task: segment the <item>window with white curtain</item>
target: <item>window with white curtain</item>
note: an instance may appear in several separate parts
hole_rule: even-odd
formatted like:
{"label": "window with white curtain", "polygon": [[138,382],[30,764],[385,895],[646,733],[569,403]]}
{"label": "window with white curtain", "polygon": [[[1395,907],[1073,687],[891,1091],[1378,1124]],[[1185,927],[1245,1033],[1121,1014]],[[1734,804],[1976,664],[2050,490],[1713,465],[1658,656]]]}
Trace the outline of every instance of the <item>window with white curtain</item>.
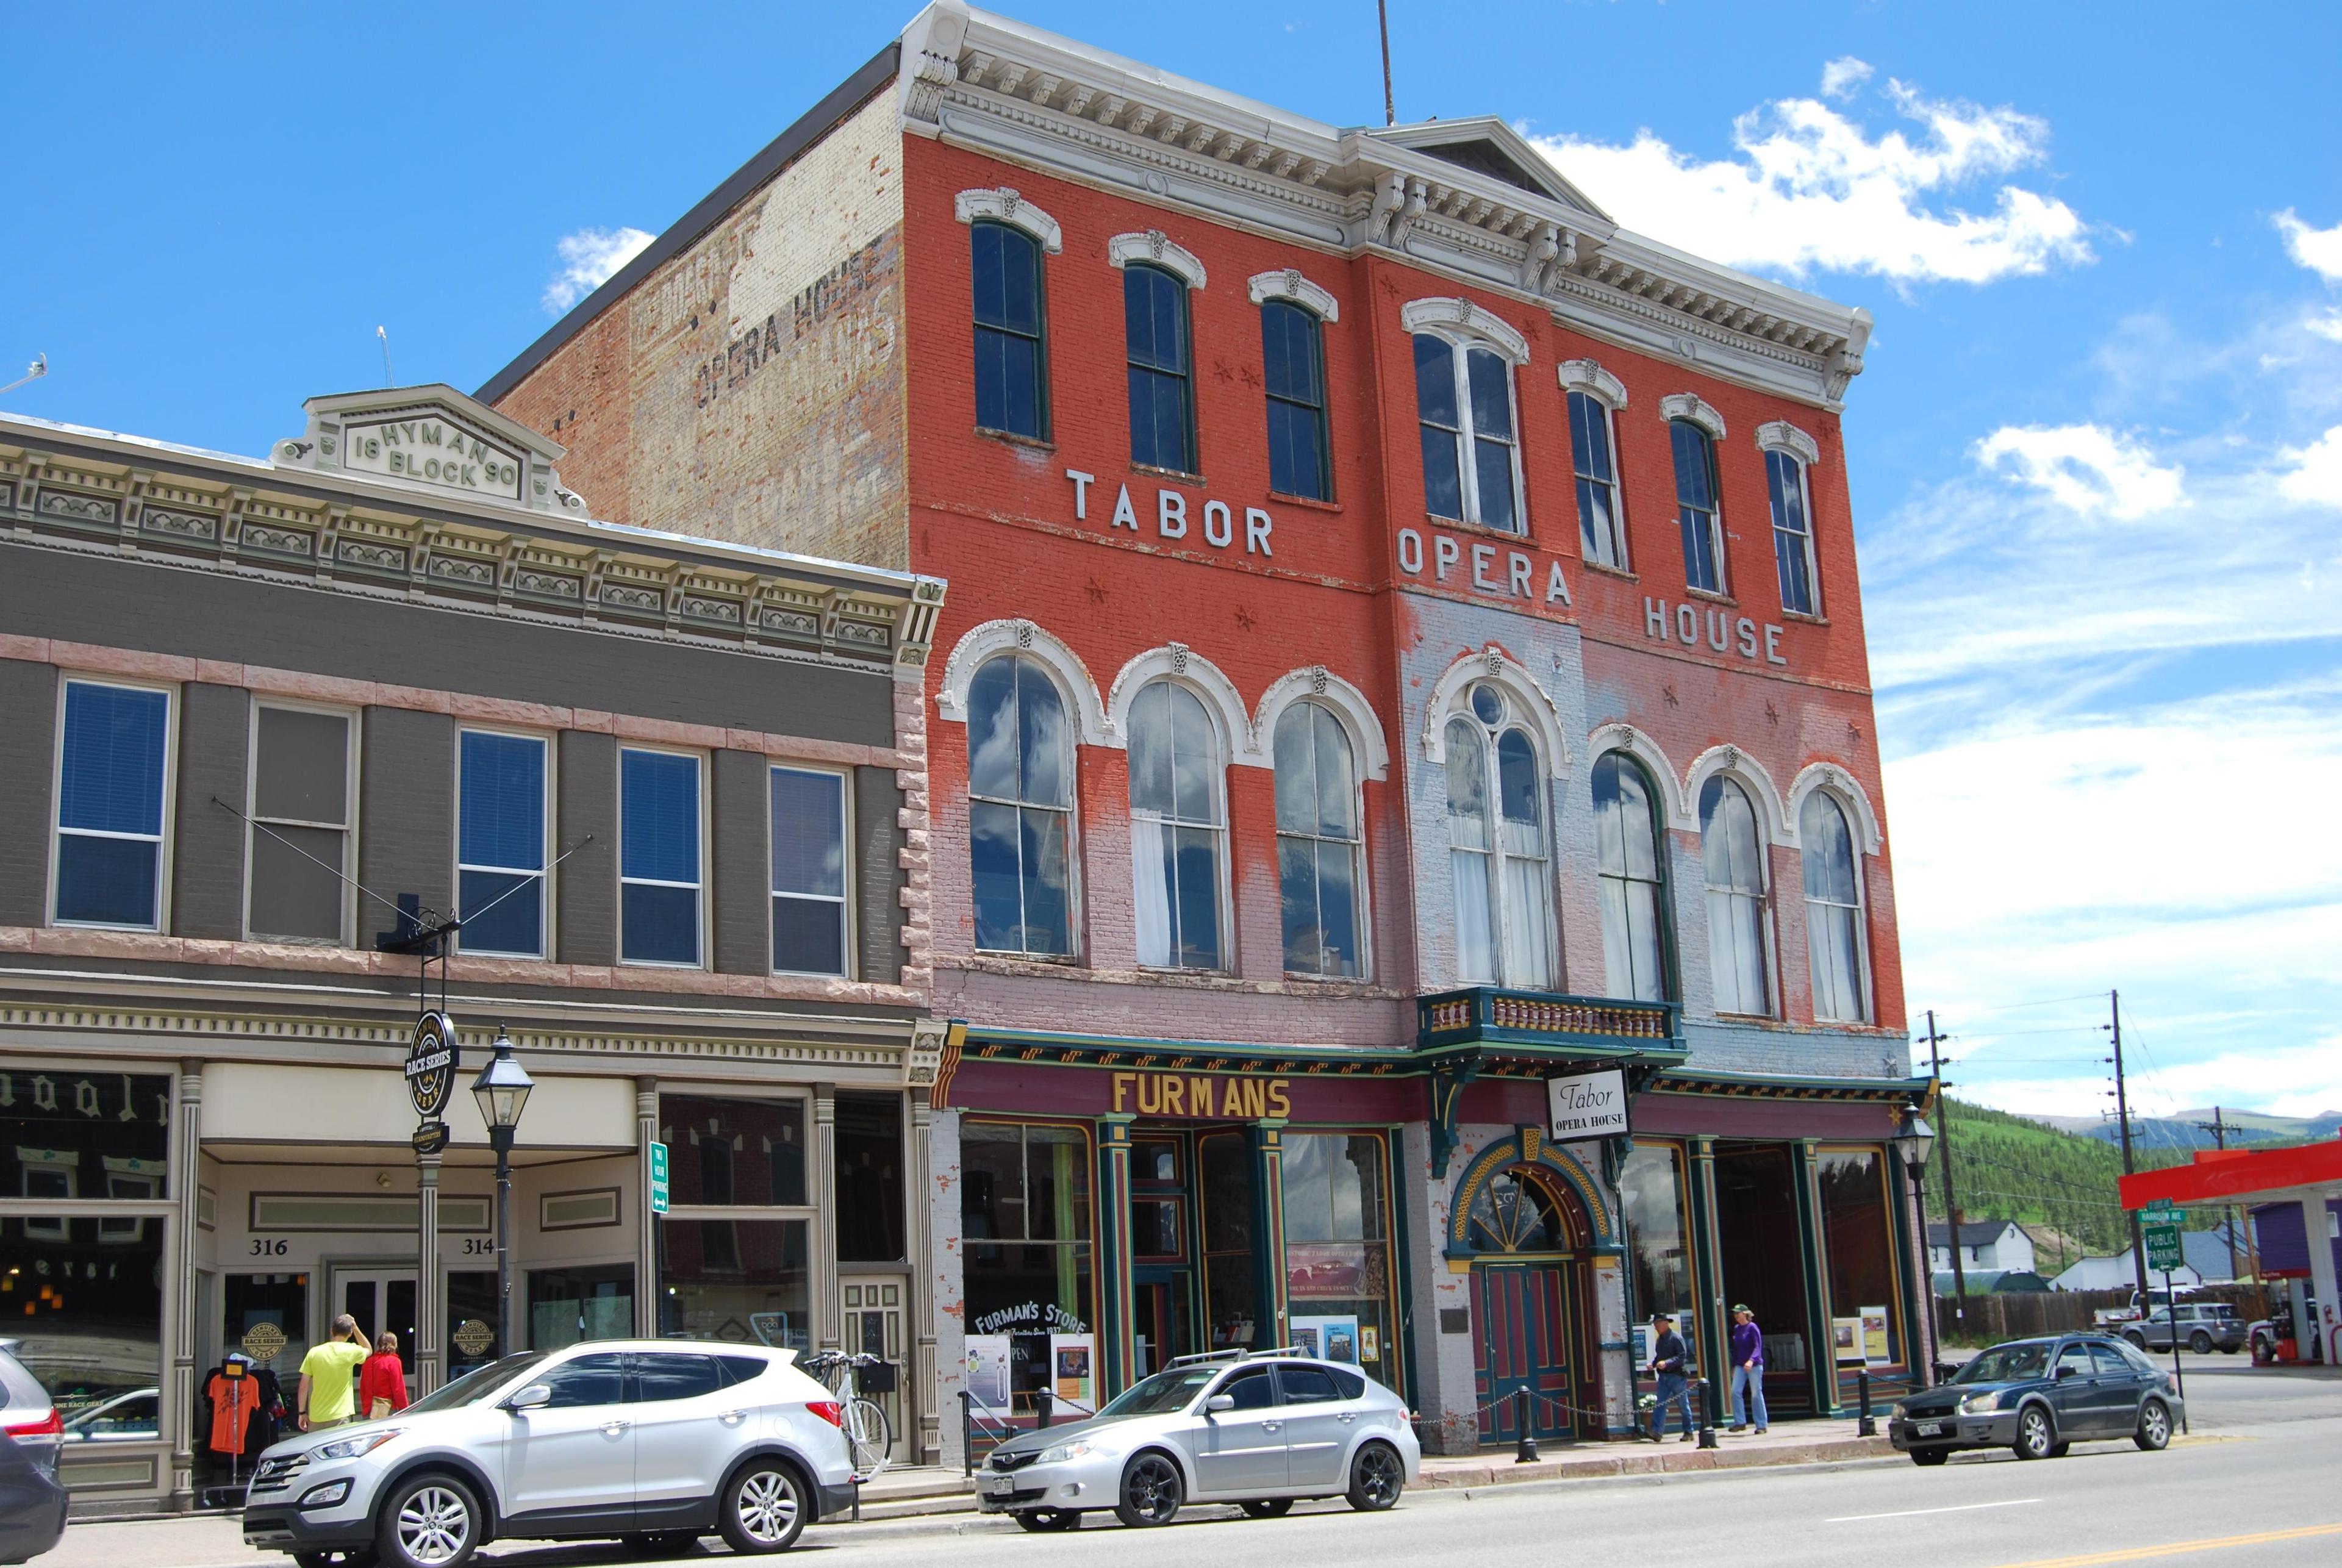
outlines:
{"label": "window with white curtain", "polygon": [[1768,1015],[1771,1012],[1765,919],[1766,872],[1755,811],[1747,794],[1737,782],[1718,774],[1702,784],[1699,805],[1715,1011],[1723,1014]]}
{"label": "window with white curtain", "polygon": [[1657,790],[1640,764],[1617,751],[1602,755],[1591,769],[1607,995],[1655,1002],[1668,1000],[1665,942],[1664,838],[1656,820]]}
{"label": "window with white curtain", "polygon": [[1538,752],[1515,699],[1497,686],[1483,683],[1469,688],[1463,709],[1449,719],[1445,734],[1450,853],[1459,982],[1543,990],[1552,984],[1552,906],[1545,824],[1543,775]]}
{"label": "window with white curtain", "polygon": [[1526,532],[1519,503],[1521,477],[1514,409],[1512,365],[1490,347],[1458,345],[1434,334],[1417,333],[1413,339],[1427,512],[1434,516],[1475,523],[1512,533]]}
{"label": "window with white curtain", "polygon": [[1863,925],[1857,866],[1852,834],[1843,808],[1828,795],[1817,790],[1807,796],[1799,813],[1814,1013],[1816,1020],[1857,1023],[1867,1020],[1863,984]]}
{"label": "window with white curtain", "polygon": [[1288,706],[1277,720],[1273,741],[1285,969],[1294,974],[1354,978],[1361,973],[1360,897],[1362,832],[1354,753],[1347,734],[1331,710],[1317,702],[1300,702]]}
{"label": "window with white curtain", "polygon": [[1140,690],[1131,710],[1127,744],[1138,960],[1146,966],[1217,970],[1226,966],[1222,931],[1225,841],[1222,767],[1218,734],[1200,698],[1186,687],[1165,678]]}

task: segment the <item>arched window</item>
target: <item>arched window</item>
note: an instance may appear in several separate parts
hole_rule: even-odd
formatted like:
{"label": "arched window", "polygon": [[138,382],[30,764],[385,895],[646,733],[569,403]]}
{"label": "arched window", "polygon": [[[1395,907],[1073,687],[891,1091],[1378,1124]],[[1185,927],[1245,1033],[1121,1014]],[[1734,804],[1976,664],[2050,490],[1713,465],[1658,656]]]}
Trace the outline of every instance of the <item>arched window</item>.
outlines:
{"label": "arched window", "polygon": [[1331,498],[1321,321],[1315,313],[1288,300],[1268,299],[1261,304],[1271,491],[1320,501]]}
{"label": "arched window", "polygon": [[1315,702],[1297,702],[1286,708],[1274,730],[1275,785],[1285,969],[1291,973],[1354,978],[1361,973],[1361,834],[1356,768],[1350,739],[1330,709]]}
{"label": "arched window", "polygon": [[1805,465],[1793,452],[1777,448],[1765,453],[1777,571],[1784,611],[1812,615],[1816,611],[1814,544]]}
{"label": "arched window", "polygon": [[1707,432],[1687,419],[1677,418],[1669,422],[1687,587],[1719,594],[1724,593],[1723,553],[1713,439]]}
{"label": "arched window", "polygon": [[1567,1250],[1571,1235],[1563,1203],[1531,1167],[1516,1166],[1496,1173],[1474,1193],[1467,1213],[1468,1242],[1479,1253],[1551,1253]]}
{"label": "arched window", "polygon": [[1413,339],[1427,511],[1434,516],[1471,522],[1510,532],[1525,532],[1519,503],[1520,480],[1514,407],[1512,366],[1504,356],[1489,347],[1457,345],[1432,333],[1416,333]]}
{"label": "arched window", "polygon": [[1184,473],[1196,472],[1187,285],[1181,278],[1160,267],[1133,264],[1124,266],[1127,371],[1132,461],[1137,464]]}
{"label": "arched window", "polygon": [[1448,812],[1459,982],[1540,989],[1551,984],[1552,914],[1545,835],[1543,775],[1536,749],[1516,702],[1499,687],[1484,682],[1468,688],[1465,708],[1447,722],[1445,737]]}
{"label": "arched window", "polygon": [[1596,824],[1607,994],[1616,997],[1664,1002],[1669,994],[1664,942],[1665,886],[1662,856],[1664,840],[1656,821],[1657,791],[1639,764],[1616,751],[1604,754],[1592,768],[1592,790]]}
{"label": "arched window", "polygon": [[1226,968],[1222,932],[1224,843],[1221,756],[1218,735],[1200,699],[1184,685],[1159,679],[1139,691],[1133,704],[1128,728],[1129,785],[1135,881],[1135,917],[1139,963],[1151,966],[1203,969]]}
{"label": "arched window", "polygon": [[1754,807],[1740,784],[1718,774],[1708,778],[1701,788],[1699,806],[1715,1009],[1719,1014],[1771,1014],[1765,918],[1766,872]]}
{"label": "arched window", "polygon": [[1817,790],[1807,797],[1799,814],[1815,1017],[1818,1020],[1857,1023],[1867,1020],[1863,984],[1863,924],[1857,868],[1852,834],[1843,809],[1829,795]]}
{"label": "arched window", "polygon": [[971,225],[976,372],[976,423],[980,428],[1046,440],[1048,421],[1042,247],[1032,235],[1004,223],[981,220]]}
{"label": "arched window", "polygon": [[983,950],[1057,957],[1071,954],[1072,748],[1061,695],[1037,660],[1009,654],[981,665],[969,686],[967,702],[971,845],[976,947]]}

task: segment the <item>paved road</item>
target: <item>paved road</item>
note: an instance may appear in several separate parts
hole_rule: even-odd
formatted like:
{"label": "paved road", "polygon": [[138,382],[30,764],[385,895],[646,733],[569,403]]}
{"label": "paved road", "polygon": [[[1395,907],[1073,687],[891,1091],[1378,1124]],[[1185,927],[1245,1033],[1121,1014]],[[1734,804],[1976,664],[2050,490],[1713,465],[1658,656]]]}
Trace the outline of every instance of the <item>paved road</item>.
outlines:
{"label": "paved road", "polygon": [[[1338,1563],[1452,1562],[1463,1552],[1501,1562],[1618,1562],[1647,1568],[1863,1568],[1907,1563],[1933,1568],[2075,1568],[2177,1557],[2212,1568],[2332,1568],[2342,1553],[2342,1373],[2255,1372],[2237,1358],[2186,1358],[2197,1437],[2154,1455],[2127,1443],[2078,1444],[2067,1459],[2027,1464],[2003,1453],[1972,1455],[1925,1473],[1898,1460],[1830,1468],[1750,1471],[1410,1494],[1395,1513],[1366,1517],[1337,1504],[1308,1504],[1282,1521],[1253,1522],[1223,1508],[1194,1509],[1169,1529],[1130,1532],[1098,1515],[1073,1536],[1029,1536],[1006,1522],[959,1518],[817,1528],[787,1560],[837,1568],[901,1568],[947,1558],[955,1568],[1085,1568],[1110,1556],[1116,1567],[1290,1568],[1296,1561]],[[156,1568],[157,1563],[286,1563],[245,1553],[220,1520],[78,1528],[45,1568]],[[495,1568],[602,1568],[628,1562],[614,1546],[493,1546],[480,1560]],[[195,1529],[215,1530],[223,1553],[180,1536],[163,1557],[160,1532]],[[712,1568],[724,1555],[710,1543],[683,1561]]]}

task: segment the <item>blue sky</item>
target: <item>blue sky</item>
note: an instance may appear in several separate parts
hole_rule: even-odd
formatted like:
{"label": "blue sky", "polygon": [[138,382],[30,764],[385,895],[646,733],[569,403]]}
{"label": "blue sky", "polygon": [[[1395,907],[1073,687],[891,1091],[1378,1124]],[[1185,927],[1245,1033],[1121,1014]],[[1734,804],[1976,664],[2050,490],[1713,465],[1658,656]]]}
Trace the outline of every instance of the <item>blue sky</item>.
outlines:
{"label": "blue sky", "polygon": [[[1879,325],[1847,415],[1910,1004],[1937,1007],[1967,1091],[2015,1109],[2085,1114],[2101,1104],[2103,991],[2120,986],[2149,1111],[2219,1102],[2300,1113],[2342,1104],[2342,8],[2317,3],[2258,5],[1492,4],[1466,7],[1391,0],[1400,117],[1495,112],[1516,120],[1620,219],[1666,241],[1870,307]],[[398,379],[475,385],[549,324],[548,293],[676,216],[886,41],[910,8],[834,0],[823,5],[45,7],[16,15],[0,126],[14,151],[0,275],[0,384],[41,351],[53,374],[6,396],[6,409],[256,454],[297,428],[302,397],[379,384],[385,325]],[[1363,1],[1115,7],[1034,0],[1021,17],[1340,124],[1380,117],[1373,7]]]}

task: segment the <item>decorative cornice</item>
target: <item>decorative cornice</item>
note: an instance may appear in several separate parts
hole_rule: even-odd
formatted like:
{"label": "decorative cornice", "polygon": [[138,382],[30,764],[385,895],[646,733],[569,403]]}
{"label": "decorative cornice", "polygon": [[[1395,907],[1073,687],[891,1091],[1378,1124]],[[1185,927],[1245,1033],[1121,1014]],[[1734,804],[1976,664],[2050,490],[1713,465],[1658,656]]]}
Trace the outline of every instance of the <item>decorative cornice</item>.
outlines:
{"label": "decorative cornice", "polygon": [[1565,392],[1582,392],[1596,397],[1614,410],[1624,410],[1628,404],[1627,390],[1620,380],[1590,357],[1564,361],[1558,367],[1558,383]]}
{"label": "decorative cornice", "polygon": [[1157,266],[1182,279],[1192,290],[1206,287],[1206,269],[1202,261],[1188,250],[1171,240],[1158,228],[1140,233],[1126,233],[1112,236],[1107,243],[1107,254],[1110,265],[1120,269],[1135,264]]}
{"label": "decorative cornice", "polygon": [[1331,292],[1310,281],[1296,267],[1253,275],[1247,281],[1247,295],[1256,306],[1272,299],[1286,300],[1305,307],[1328,324],[1338,320],[1338,301]]}
{"label": "decorative cornice", "polygon": [[1670,422],[1680,420],[1689,423],[1705,431],[1718,443],[1726,439],[1726,426],[1723,415],[1696,393],[1670,394],[1660,400],[1661,417]]}
{"label": "decorative cornice", "polygon": [[1527,364],[1530,352],[1526,339],[1508,323],[1469,299],[1459,297],[1436,297],[1411,300],[1400,306],[1400,325],[1409,333],[1436,332],[1446,335],[1476,337],[1497,349],[1516,365]]}
{"label": "decorative cornice", "polygon": [[981,219],[1002,223],[1032,235],[1048,255],[1062,253],[1062,231],[1056,220],[1025,198],[1012,186],[994,189],[962,190],[956,197],[955,210],[958,222],[971,224]]}

